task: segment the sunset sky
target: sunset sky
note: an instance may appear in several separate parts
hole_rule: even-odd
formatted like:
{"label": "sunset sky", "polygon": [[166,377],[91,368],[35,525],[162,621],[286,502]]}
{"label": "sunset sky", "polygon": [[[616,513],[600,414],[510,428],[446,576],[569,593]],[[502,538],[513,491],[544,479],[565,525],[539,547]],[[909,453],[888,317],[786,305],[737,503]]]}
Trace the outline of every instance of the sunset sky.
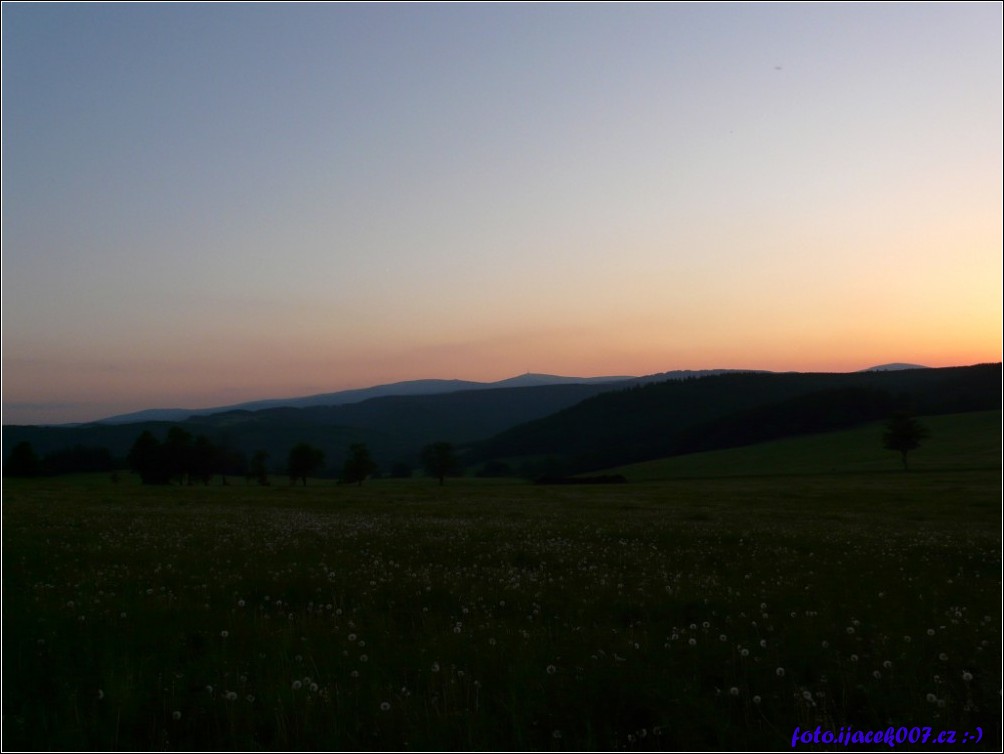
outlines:
{"label": "sunset sky", "polygon": [[76,422],[151,407],[201,407],[432,377],[495,380],[529,371],[584,376],[711,368],[850,371],[894,360],[948,367],[1002,359],[1002,5],[952,4],[401,5],[391,4],[4,4],[2,14],[2,295],[3,423]]}

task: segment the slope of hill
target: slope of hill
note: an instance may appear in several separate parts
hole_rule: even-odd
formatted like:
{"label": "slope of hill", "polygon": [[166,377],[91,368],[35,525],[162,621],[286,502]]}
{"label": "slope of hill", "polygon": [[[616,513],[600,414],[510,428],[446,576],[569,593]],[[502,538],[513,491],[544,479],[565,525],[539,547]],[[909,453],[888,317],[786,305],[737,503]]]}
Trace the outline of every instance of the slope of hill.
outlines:
{"label": "slope of hill", "polygon": [[553,471],[579,472],[685,453],[742,445],[793,435],[834,430],[882,418],[897,409],[908,409],[919,414],[941,414],[1000,408],[1001,364],[966,367],[829,374],[807,373],[761,374],[728,374],[701,379],[659,383],[608,392],[556,414],[511,429],[469,448],[469,458],[473,463],[499,458],[548,457]]}
{"label": "slope of hill", "polygon": [[[621,474],[633,482],[689,478],[880,472],[902,473],[899,454],[883,449],[884,422],[870,422],[852,429],[787,438],[734,448],[681,455],[604,470],[603,474]],[[919,421],[930,431],[930,435],[910,456],[911,471],[992,469],[1001,467],[1001,414],[1000,410],[919,417]]]}
{"label": "slope of hill", "polygon": [[192,417],[182,421],[111,424],[101,423],[60,427],[6,426],[3,432],[4,457],[17,442],[28,441],[39,456],[75,446],[106,447],[117,457],[124,457],[143,430],[162,438],[170,426],[178,426],[249,455],[259,449],[267,451],[274,466],[281,466],[293,444],[308,442],[325,451],[329,471],[338,471],[350,444],[360,442],[367,444],[375,460],[386,468],[397,461],[416,463],[420,449],[427,443],[442,440],[460,444],[493,435],[513,425],[550,414],[612,388],[601,380],[577,383],[470,390],[439,394],[377,397],[346,405],[305,408],[282,407],[255,411],[241,410]]}

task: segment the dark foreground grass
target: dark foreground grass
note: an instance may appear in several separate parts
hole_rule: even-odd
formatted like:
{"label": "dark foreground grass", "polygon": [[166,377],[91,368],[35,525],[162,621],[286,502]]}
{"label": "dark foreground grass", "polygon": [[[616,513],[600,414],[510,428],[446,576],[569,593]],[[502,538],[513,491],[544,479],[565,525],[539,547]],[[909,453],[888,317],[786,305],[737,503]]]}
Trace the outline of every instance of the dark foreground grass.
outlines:
{"label": "dark foreground grass", "polygon": [[101,478],[6,483],[3,492],[3,744],[5,749],[790,749],[793,729],[908,726],[984,733],[977,750],[1001,748],[1001,643],[1000,470],[689,480],[607,487],[558,488],[449,482],[369,483],[362,487],[228,487],[151,489]]}

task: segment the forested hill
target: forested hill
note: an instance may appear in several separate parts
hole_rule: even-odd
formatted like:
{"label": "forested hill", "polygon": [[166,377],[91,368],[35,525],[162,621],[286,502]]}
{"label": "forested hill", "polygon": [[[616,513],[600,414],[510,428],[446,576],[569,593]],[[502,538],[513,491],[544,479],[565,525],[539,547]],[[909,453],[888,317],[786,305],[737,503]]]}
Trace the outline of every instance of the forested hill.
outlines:
{"label": "forested hill", "polygon": [[966,367],[847,373],[763,373],[727,374],[690,380],[657,383],[604,393],[548,417],[522,424],[468,448],[468,462],[481,462],[493,459],[548,458],[551,471],[578,472],[692,452],[737,446],[787,436],[827,431],[885,418],[898,409],[922,415],[965,412],[1001,408],[1001,363]]}

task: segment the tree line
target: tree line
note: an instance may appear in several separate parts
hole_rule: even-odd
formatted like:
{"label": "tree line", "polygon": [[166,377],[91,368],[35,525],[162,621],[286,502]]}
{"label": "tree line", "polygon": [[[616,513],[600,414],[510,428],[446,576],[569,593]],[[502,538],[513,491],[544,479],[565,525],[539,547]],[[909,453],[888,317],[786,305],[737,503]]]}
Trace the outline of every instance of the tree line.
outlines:
{"label": "tree line", "polygon": [[[307,484],[307,478],[334,470],[326,468],[324,451],[305,442],[298,443],[291,448],[283,463],[270,465],[269,453],[259,449],[250,456],[200,434],[196,436],[180,427],[171,427],[162,439],[147,430],[137,437],[125,459],[114,458],[108,449],[78,446],[39,458],[29,442],[23,441],[14,446],[3,467],[4,477],[50,476],[69,473],[114,472],[126,467],[138,474],[142,483],[149,485],[208,485],[216,476],[226,485],[228,477],[243,477],[247,483],[270,485],[270,475],[285,475],[291,484]],[[361,485],[365,480],[382,475],[365,443],[350,444],[337,476],[340,483]],[[445,441],[426,445],[420,456],[421,465],[428,475],[436,477],[442,485],[446,477],[463,473],[453,446]],[[414,469],[408,464],[400,461],[391,467],[388,476],[395,478],[411,477]]]}

